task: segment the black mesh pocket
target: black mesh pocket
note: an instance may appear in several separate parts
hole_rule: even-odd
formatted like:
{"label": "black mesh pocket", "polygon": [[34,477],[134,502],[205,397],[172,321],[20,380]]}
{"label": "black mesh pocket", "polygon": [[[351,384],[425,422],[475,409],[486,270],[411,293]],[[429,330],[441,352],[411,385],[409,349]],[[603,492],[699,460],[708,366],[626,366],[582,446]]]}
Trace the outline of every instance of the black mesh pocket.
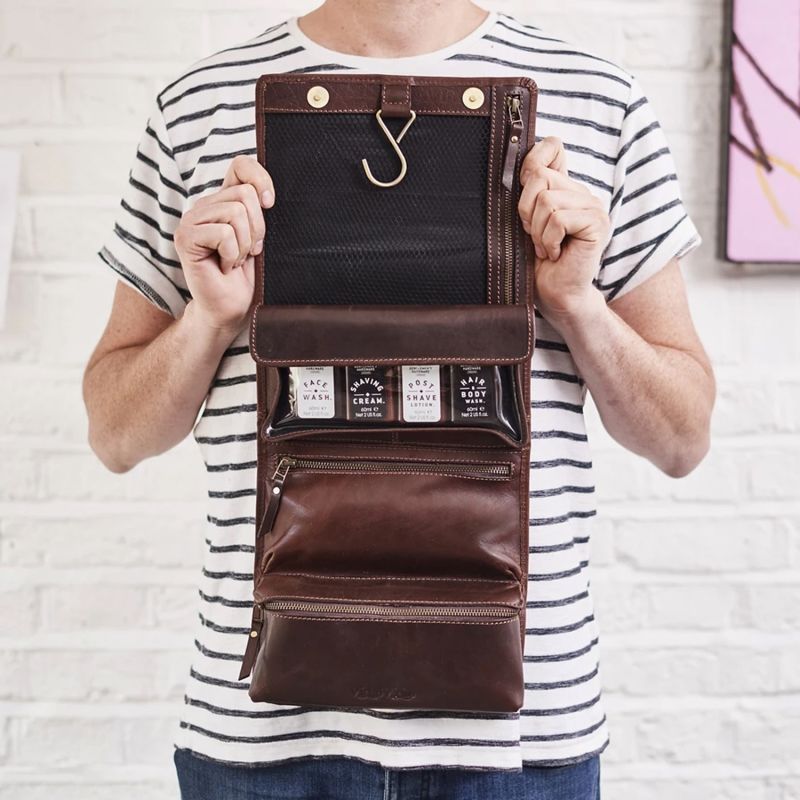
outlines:
{"label": "black mesh pocket", "polygon": [[[399,144],[409,162],[406,176],[397,186],[383,189],[370,183],[360,161],[365,157],[376,179],[390,181],[399,173],[400,164],[373,114],[327,113],[266,113],[265,120],[266,165],[276,187],[276,204],[266,212],[267,234],[265,258],[264,303],[359,304],[371,303],[446,304],[486,303],[487,295],[486,201],[487,197],[487,156],[491,119],[477,116],[418,115]],[[385,123],[396,137],[405,119],[386,118]]]}

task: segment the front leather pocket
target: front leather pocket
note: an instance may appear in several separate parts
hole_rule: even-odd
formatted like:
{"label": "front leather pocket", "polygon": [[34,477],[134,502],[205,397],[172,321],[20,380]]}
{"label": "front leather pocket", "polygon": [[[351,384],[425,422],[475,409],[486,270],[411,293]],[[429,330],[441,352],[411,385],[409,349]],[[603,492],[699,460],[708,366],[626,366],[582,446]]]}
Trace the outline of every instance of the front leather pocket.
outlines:
{"label": "front leather pocket", "polygon": [[[421,579],[413,581],[375,577],[363,580],[339,576],[319,578],[301,574],[275,575],[269,595],[258,602],[263,618],[260,636],[264,644],[254,667],[249,692],[251,700],[326,705],[513,712],[520,708],[523,698],[520,617],[523,611],[520,586],[514,581]],[[327,676],[323,685],[319,675]]]}
{"label": "front leather pocket", "polygon": [[520,453],[511,450],[483,453],[474,451],[438,448],[434,453],[412,448],[413,455],[391,446],[339,445],[335,454],[318,443],[294,442],[291,449],[276,454],[266,494],[268,500],[259,531],[262,575],[283,571],[357,575],[385,573],[389,564],[393,575],[437,575],[466,578],[521,580],[521,530],[526,524],[520,478]]}

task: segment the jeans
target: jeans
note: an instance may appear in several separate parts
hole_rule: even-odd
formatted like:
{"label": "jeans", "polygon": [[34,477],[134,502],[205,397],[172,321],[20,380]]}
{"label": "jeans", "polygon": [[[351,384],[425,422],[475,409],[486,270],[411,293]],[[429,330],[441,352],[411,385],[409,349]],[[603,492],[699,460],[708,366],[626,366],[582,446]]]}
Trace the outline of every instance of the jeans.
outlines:
{"label": "jeans", "polygon": [[305,759],[257,767],[230,766],[193,755],[189,750],[175,749],[174,760],[183,800],[600,800],[600,761],[598,755],[572,765],[557,767],[524,767],[522,771],[486,771],[459,769],[428,769],[394,770],[346,758]]}

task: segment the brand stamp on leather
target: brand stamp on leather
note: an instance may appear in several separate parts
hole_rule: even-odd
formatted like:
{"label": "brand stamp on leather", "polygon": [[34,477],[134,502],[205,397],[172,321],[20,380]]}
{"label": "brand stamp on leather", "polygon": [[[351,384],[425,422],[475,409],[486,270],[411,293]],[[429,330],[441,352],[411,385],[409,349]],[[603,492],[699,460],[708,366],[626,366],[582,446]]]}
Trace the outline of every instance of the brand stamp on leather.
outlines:
{"label": "brand stamp on leather", "polygon": [[416,697],[415,693],[405,688],[398,687],[383,689],[375,688],[359,687],[354,692],[354,697],[359,700],[375,702],[388,700],[395,701],[411,701]]}

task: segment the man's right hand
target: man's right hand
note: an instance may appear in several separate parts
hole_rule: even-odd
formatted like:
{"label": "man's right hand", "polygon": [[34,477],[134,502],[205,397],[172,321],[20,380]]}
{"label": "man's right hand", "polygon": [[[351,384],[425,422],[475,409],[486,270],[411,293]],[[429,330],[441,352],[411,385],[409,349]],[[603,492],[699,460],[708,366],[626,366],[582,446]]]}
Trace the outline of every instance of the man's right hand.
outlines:
{"label": "man's right hand", "polygon": [[261,251],[265,234],[263,209],[273,205],[275,196],[273,183],[267,171],[253,157],[237,156],[231,163],[220,190],[199,199],[183,216],[175,233],[174,242],[195,307],[194,312],[210,327],[236,335],[245,322],[253,299],[254,283],[254,257]]}

